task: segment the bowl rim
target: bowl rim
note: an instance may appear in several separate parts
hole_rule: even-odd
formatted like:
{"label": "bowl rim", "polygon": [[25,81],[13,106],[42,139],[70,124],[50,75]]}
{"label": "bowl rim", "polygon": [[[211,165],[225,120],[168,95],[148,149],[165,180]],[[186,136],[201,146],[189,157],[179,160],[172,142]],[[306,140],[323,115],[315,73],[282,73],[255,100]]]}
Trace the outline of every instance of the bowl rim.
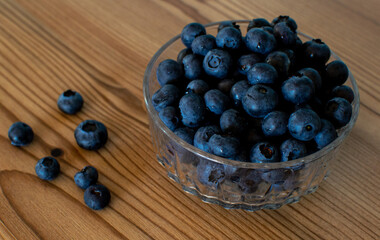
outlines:
{"label": "bowl rim", "polygon": [[[164,51],[171,45],[180,38],[180,34],[178,34],[163,45],[152,57],[148,64],[144,74],[143,85],[143,91],[145,104],[149,115],[154,123],[158,125],[161,130],[171,139],[178,143],[182,147],[191,152],[204,159],[206,159],[216,163],[228,165],[236,167],[253,169],[258,168],[264,169],[287,168],[297,166],[297,165],[310,163],[319,159],[338,147],[350,133],[358,117],[359,112],[360,98],[357,83],[350,70],[348,78],[351,82],[355,98],[352,104],[353,106],[352,115],[350,121],[347,125],[340,129],[340,135],[331,143],[314,153],[301,158],[285,162],[263,163],[241,162],[217,156],[199,149],[181,139],[162,122],[157,111],[154,109],[149,92],[149,78],[154,65],[157,60]],[[212,27],[219,25],[220,23],[228,20],[213,22],[204,25],[205,28]],[[297,34],[312,41],[312,37],[297,30]],[[251,20],[229,20],[238,23],[249,23]],[[331,50],[331,57],[333,57],[337,60],[342,60]]]}

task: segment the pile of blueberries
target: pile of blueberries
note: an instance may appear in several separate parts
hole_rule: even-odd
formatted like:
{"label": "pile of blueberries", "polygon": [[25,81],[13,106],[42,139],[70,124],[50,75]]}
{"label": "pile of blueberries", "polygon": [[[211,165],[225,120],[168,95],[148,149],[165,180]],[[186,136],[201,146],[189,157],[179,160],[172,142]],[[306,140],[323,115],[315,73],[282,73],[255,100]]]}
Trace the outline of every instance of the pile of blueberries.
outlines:
{"label": "pile of blueberries", "polygon": [[[86,166],[81,171],[76,173],[74,177],[74,180],[77,186],[85,190],[84,195],[84,200],[87,206],[95,210],[103,209],[109,202],[111,197],[110,192],[104,185],[96,184],[98,179],[98,172],[93,166]],[[98,150],[105,144],[108,138],[108,133],[106,127],[101,122],[94,120],[85,120],[79,124],[74,133],[77,144],[81,147],[88,150]],[[15,122],[10,128],[8,132],[8,136],[14,146],[20,147],[28,145],[33,141],[34,133],[30,126],[22,122]],[[58,108],[63,112],[71,115],[80,111],[83,105],[83,98],[79,93],[71,90],[67,90],[58,97]],[[53,180],[60,174],[60,163],[50,155],[39,160],[35,167],[35,172],[40,179],[47,180]],[[61,151],[57,150],[52,152],[52,155],[60,155]]]}
{"label": "pile of blueberries", "polygon": [[337,138],[337,130],[348,124],[351,118],[354,93],[350,87],[344,85],[350,73],[345,63],[338,60],[327,63],[331,54],[329,47],[319,39],[303,42],[297,35],[297,23],[288,16],[278,16],[270,23],[261,17],[250,21],[246,35],[242,36],[240,26],[234,21],[225,21],[219,25],[216,37],[206,33],[205,27],[198,23],[191,23],[182,28],[181,39],[186,48],[179,52],[177,60],[165,59],[158,65],[156,75],[161,88],[155,92],[152,98],[153,105],[165,125],[183,140],[206,152],[222,157],[244,162],[262,163],[283,162],[304,157],[325,147]]}

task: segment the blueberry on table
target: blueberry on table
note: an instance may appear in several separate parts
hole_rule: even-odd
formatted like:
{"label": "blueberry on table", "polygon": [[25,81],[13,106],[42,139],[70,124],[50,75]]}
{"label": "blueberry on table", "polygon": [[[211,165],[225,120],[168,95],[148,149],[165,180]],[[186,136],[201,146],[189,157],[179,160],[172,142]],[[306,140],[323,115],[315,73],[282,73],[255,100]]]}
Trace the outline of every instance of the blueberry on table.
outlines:
{"label": "blueberry on table", "polygon": [[77,143],[80,147],[85,149],[88,150],[97,150],[104,146],[107,141],[108,137],[108,134],[107,129],[104,124],[98,121],[94,120],[86,120],[82,122],[81,122],[75,130],[74,135]]}
{"label": "blueberry on table", "polygon": [[279,162],[280,160],[280,156],[278,148],[275,145],[268,142],[261,142],[256,144],[251,148],[250,155],[249,160],[250,158],[250,162],[257,163],[266,163]]}
{"label": "blueberry on table", "polygon": [[193,145],[194,136],[195,134],[195,130],[187,127],[182,127],[184,128],[177,128],[174,132],[175,136],[176,135],[186,142],[192,145]]}
{"label": "blueberry on table", "polygon": [[297,159],[303,157],[307,155],[307,148],[305,144],[305,143],[302,142],[295,139],[287,139],[282,143],[280,147],[281,157],[281,161],[284,162],[291,160]]}
{"label": "blueberry on table", "polygon": [[240,31],[233,27],[225,27],[218,32],[216,38],[216,45],[220,48],[231,50],[235,50],[239,49],[242,43],[242,36]]}
{"label": "blueberry on table", "polygon": [[352,107],[350,103],[345,99],[343,98],[337,97],[328,101],[325,107],[325,111],[324,112],[327,119],[331,121],[337,129],[344,126],[347,125],[351,118],[352,112]]}
{"label": "blueberry on table", "polygon": [[336,86],[341,85],[345,83],[349,75],[349,71],[345,63],[339,60],[336,60],[331,62],[326,66],[325,71],[325,75],[324,84],[327,86]]}
{"label": "blueberry on table", "polygon": [[178,62],[181,66],[184,57],[185,57],[190,54],[194,54],[193,53],[191,48],[185,48],[183,49],[178,53],[177,58],[177,64]]}
{"label": "blueberry on table", "polygon": [[298,110],[290,115],[290,116],[288,124],[288,128],[291,135],[295,138],[301,141],[309,141],[311,140],[316,136],[320,129],[321,125],[321,121],[318,115],[312,110],[303,108]]}
{"label": "blueberry on table", "polygon": [[232,64],[232,59],[230,54],[226,51],[218,49],[213,49],[208,52],[204,58],[203,63],[203,68],[206,73],[207,74],[216,78],[222,79],[227,77],[231,70]]}
{"label": "blueberry on table", "polygon": [[230,91],[230,95],[234,102],[235,106],[241,106],[241,102],[243,97],[246,93],[250,87],[250,86],[246,80],[241,80],[233,85]]}
{"label": "blueberry on table", "polygon": [[332,96],[334,97],[338,97],[346,99],[349,103],[352,103],[354,99],[354,93],[352,89],[348,86],[344,85],[340,86],[336,86],[332,91]]}
{"label": "blueberry on table", "polygon": [[260,55],[256,54],[249,54],[240,56],[237,62],[238,66],[238,72],[244,75],[247,75],[248,71],[257,63],[261,62],[262,58]]}
{"label": "blueberry on table", "polygon": [[204,185],[211,187],[218,187],[218,185],[224,181],[226,176],[224,168],[222,164],[219,164],[211,161],[203,160],[198,164],[197,168],[197,172],[198,180]]}
{"label": "blueberry on table", "polygon": [[275,83],[278,78],[278,73],[276,69],[271,65],[266,63],[256,63],[247,73],[247,77],[248,81],[251,85],[260,84],[268,84],[272,85],[275,84]]}
{"label": "blueberry on table", "polygon": [[181,39],[183,43],[186,47],[190,48],[193,41],[196,37],[207,34],[206,33],[206,30],[204,26],[198,23],[190,23],[184,27],[181,33]]}
{"label": "blueberry on table", "polygon": [[194,54],[190,54],[186,56],[183,59],[182,64],[183,62],[184,75],[187,79],[192,80],[197,79],[201,77],[203,73],[202,61],[202,57],[198,55]]}
{"label": "blueberry on table", "polygon": [[204,56],[211,50],[215,48],[216,48],[216,40],[214,36],[207,34],[208,35],[203,35],[196,37],[193,41],[191,45],[191,48],[194,54],[198,54],[199,55]]}
{"label": "blueberry on table", "polygon": [[223,112],[223,113],[220,118],[220,126],[222,130],[225,134],[229,134],[235,136],[239,136],[244,133],[247,127],[247,122],[243,115],[242,117],[242,113],[234,109],[230,109]]}
{"label": "blueberry on table", "polygon": [[248,25],[247,30],[248,31],[253,28],[259,28],[264,27],[268,26],[266,27],[271,27],[271,25],[266,19],[262,18],[256,18],[252,20],[251,20]]}
{"label": "blueberry on table", "polygon": [[160,85],[163,86],[166,84],[175,83],[182,77],[182,70],[181,65],[177,62],[171,59],[166,59],[159,63],[156,72],[157,79]]}
{"label": "blueberry on table", "polygon": [[245,111],[251,116],[255,118],[260,118],[264,117],[276,107],[278,103],[278,97],[276,92],[271,88],[264,85],[258,84],[249,88],[246,94],[242,100],[242,104]]}
{"label": "blueberry on table", "polygon": [[32,128],[28,125],[22,122],[16,122],[11,125],[11,126],[8,131],[8,136],[10,140],[12,145],[19,147],[21,146],[25,146],[29,144],[33,141],[34,135]]}
{"label": "blueberry on table", "polygon": [[38,161],[35,167],[35,171],[38,177],[43,180],[51,180],[55,179],[58,175],[60,171],[60,165],[58,161],[55,158],[51,157],[44,157]]}
{"label": "blueberry on table", "polygon": [[209,86],[208,83],[202,80],[193,80],[187,85],[186,90],[186,94],[193,93],[197,94],[201,96],[202,96],[209,90]]}
{"label": "blueberry on table", "polygon": [[152,99],[152,103],[155,109],[159,112],[163,109],[168,106],[173,106],[179,100],[180,96],[180,91],[176,86],[171,84],[167,84],[162,87],[153,94]]}
{"label": "blueberry on table", "polygon": [[219,134],[221,133],[221,129],[218,126],[214,125],[211,125],[207,126],[199,128],[195,134],[194,139],[194,146],[206,152],[207,152],[211,153],[209,148],[208,143],[209,139],[215,134]]}
{"label": "blueberry on table", "polygon": [[287,131],[287,125],[289,117],[285,112],[278,111],[275,111],[271,112],[265,116],[262,122],[262,130],[265,136],[270,137],[280,136],[284,135]]}
{"label": "blueberry on table", "polygon": [[295,20],[288,16],[282,15],[280,15],[280,16],[273,19],[272,24],[273,25],[277,25],[277,24],[282,22],[286,23],[287,26],[291,28],[291,30],[295,32],[297,29],[297,25]]}
{"label": "blueberry on table", "polygon": [[213,113],[217,115],[220,115],[231,106],[231,102],[229,97],[217,89],[211,89],[204,95],[205,103],[207,108]]}
{"label": "blueberry on table", "polygon": [[330,48],[323,42],[319,39],[313,39],[313,40],[305,42],[302,47],[303,49],[302,56],[303,54],[303,59],[305,62],[307,66],[314,67],[312,66],[319,67],[324,66],[329,59],[331,54]]}
{"label": "blueberry on table", "polygon": [[305,76],[297,77],[298,76],[294,76],[283,82],[283,83],[281,87],[282,94],[285,100],[286,100],[294,104],[302,104],[307,102],[314,97],[315,91],[314,84],[312,80]]}
{"label": "blueberry on table", "polygon": [[110,201],[111,197],[110,191],[109,191],[107,187],[103,186],[103,185],[98,184],[96,185],[92,185],[85,190],[84,195],[84,200],[86,205],[90,208],[94,210],[98,210],[102,209],[108,205]]}
{"label": "blueberry on table", "polygon": [[77,92],[73,91],[69,89],[70,90],[67,90],[60,95],[57,102],[58,108],[63,112],[67,114],[74,114],[81,110],[81,109],[83,105],[83,99],[81,95]]}
{"label": "blueberry on table", "polygon": [[296,32],[292,30],[286,22],[280,22],[276,24],[275,24],[273,28],[273,33],[279,45],[286,47],[292,47],[296,42],[297,36]]}
{"label": "blueberry on table", "polygon": [[188,94],[183,96],[180,100],[179,105],[180,111],[182,118],[182,122],[185,126],[190,127],[199,127],[201,124],[205,119],[206,111],[206,107],[204,101],[202,97],[194,93],[190,93]]}
{"label": "blueberry on table", "polygon": [[96,184],[96,183],[98,179],[98,172],[95,167],[89,166],[85,166],[81,171],[77,172],[74,176],[74,180],[77,186],[81,188],[82,189],[86,189],[90,186]]}
{"label": "blueberry on table", "polygon": [[245,38],[245,44],[249,50],[253,52],[258,53],[265,55],[273,51],[276,47],[277,46],[275,37],[271,34],[264,30],[259,28],[253,28],[248,31]]}
{"label": "blueberry on table", "polygon": [[218,32],[224,28],[228,27],[232,27],[240,31],[240,27],[236,22],[230,21],[224,21],[220,23],[218,27]]}
{"label": "blueberry on table", "polygon": [[314,140],[318,149],[322,149],[323,148],[335,140],[338,136],[336,130],[334,126],[330,121],[323,119],[321,119],[321,128],[320,130],[314,138]]}
{"label": "blueberry on table", "polygon": [[218,134],[214,134],[209,140],[208,142],[208,146],[211,153],[221,157],[229,158],[233,158],[234,157],[239,153],[240,147],[240,142],[237,138],[229,136],[220,135]]}
{"label": "blueberry on table", "polygon": [[276,51],[269,53],[265,60],[265,62],[273,66],[276,70],[280,77],[287,77],[290,67],[291,62],[287,54],[281,51]]}
{"label": "blueberry on table", "polygon": [[301,76],[305,76],[309,78],[309,79],[313,81],[314,85],[315,91],[319,91],[321,89],[322,85],[322,79],[318,71],[312,68],[303,68],[297,72],[297,75]]}
{"label": "blueberry on table", "polygon": [[178,113],[176,108],[171,106],[168,106],[159,112],[159,116],[162,121],[170,130],[174,131],[177,127],[179,123],[180,120],[179,119]]}
{"label": "blueberry on table", "polygon": [[217,89],[221,91],[223,93],[227,95],[229,95],[230,91],[232,87],[236,82],[235,79],[231,78],[226,78],[228,79],[224,79],[218,82],[217,87]]}

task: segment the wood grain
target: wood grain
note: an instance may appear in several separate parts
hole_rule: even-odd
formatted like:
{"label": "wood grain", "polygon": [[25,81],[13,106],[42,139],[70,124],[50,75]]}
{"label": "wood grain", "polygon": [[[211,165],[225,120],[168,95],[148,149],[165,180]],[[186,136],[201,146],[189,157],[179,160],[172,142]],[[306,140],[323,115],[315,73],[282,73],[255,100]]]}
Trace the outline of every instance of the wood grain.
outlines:
{"label": "wood grain", "polygon": [[[119,0],[0,0],[0,236],[5,239],[254,239],[380,239],[380,127],[380,87],[379,83],[380,41],[380,5],[378,0],[366,0],[278,1],[274,0],[240,1]],[[149,60],[161,45],[180,32],[185,23],[196,21],[203,23],[227,19],[248,19],[254,17],[273,18],[281,14],[288,14],[297,20],[300,30],[312,36],[319,36],[347,63],[358,82],[361,96],[361,108],[358,122],[332,167],[332,173],[317,192],[304,198],[298,203],[273,211],[267,210],[251,213],[239,210],[226,210],[218,206],[203,203],[196,197],[186,194],[174,183],[166,177],[164,170],[155,159],[149,133],[147,117],[143,104],[142,85],[143,73]],[[91,211],[83,204],[83,191],[76,187],[72,178],[77,171],[90,163],[100,171],[100,182],[108,186],[112,193],[111,205],[102,211]],[[109,141],[104,149],[94,152],[85,151],[75,144],[73,132],[78,123],[86,119],[98,119],[109,128]],[[49,155],[51,150],[58,147],[65,151],[59,159],[63,173],[53,182],[40,181],[35,175],[34,167],[39,158]],[[6,134],[10,125],[18,119],[31,125],[37,136],[32,145],[22,148],[11,147]],[[84,109],[75,116],[66,116],[56,109],[56,100],[60,93],[69,88],[79,91],[85,99]]]}

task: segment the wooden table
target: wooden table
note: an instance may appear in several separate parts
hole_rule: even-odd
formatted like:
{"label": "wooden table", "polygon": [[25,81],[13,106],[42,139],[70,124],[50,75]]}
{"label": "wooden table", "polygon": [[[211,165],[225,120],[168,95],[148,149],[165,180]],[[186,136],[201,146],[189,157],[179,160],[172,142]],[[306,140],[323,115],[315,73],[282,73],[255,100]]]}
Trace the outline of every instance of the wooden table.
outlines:
{"label": "wooden table", "polygon": [[[380,234],[380,116],[380,87],[379,83],[380,41],[380,5],[378,0],[277,1],[273,0],[245,1],[109,0],[0,0],[0,234],[5,239],[40,239],[117,239],[121,238],[138,239],[244,239],[380,239]],[[361,108],[358,122],[333,165],[331,177],[322,184],[317,192],[302,199],[299,203],[282,207],[277,211],[265,210],[252,213],[239,210],[226,210],[218,206],[203,203],[196,197],[186,194],[175,183],[168,179],[163,169],[155,159],[149,133],[147,116],[143,102],[142,85],[143,73],[148,62],[161,45],[180,32],[184,25],[193,21],[205,23],[227,19],[249,19],[253,17],[273,18],[281,14],[288,14],[297,20],[300,30],[313,36],[320,36],[345,61],[358,81],[361,97]],[[83,192],[73,183],[73,175],[88,163],[100,170],[100,181],[112,191],[111,205],[102,211],[92,211],[83,203]],[[79,148],[75,143],[73,132],[78,123],[86,119],[98,119],[109,128],[109,141],[104,149],[97,152],[90,152]],[[49,155],[51,150],[58,147],[64,150],[63,156],[58,158],[61,164],[62,174],[52,182],[41,181],[35,176],[34,167],[39,158]],[[12,147],[7,137],[8,127],[18,119],[31,125],[37,136],[31,146],[20,148]],[[85,98],[84,110],[73,116],[67,116],[57,110],[56,101],[59,94],[69,88],[79,91]]]}

